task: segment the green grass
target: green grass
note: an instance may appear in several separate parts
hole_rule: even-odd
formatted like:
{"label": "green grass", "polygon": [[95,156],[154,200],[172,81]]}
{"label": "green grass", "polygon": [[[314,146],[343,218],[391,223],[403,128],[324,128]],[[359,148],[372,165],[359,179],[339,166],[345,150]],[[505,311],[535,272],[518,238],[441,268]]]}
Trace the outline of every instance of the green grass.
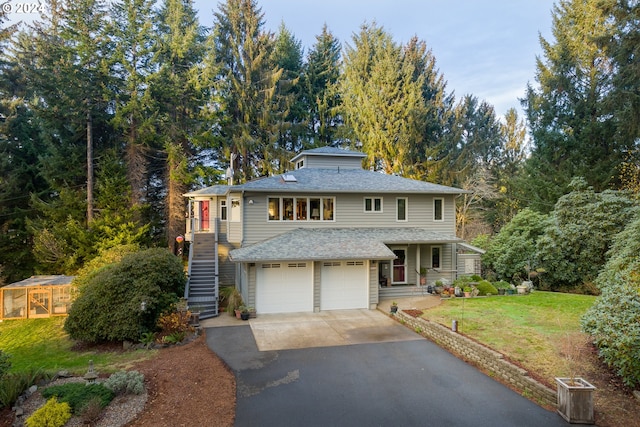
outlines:
{"label": "green grass", "polygon": [[146,359],[154,355],[154,351],[145,350],[129,351],[98,351],[89,349],[80,351],[73,350],[74,343],[63,330],[64,317],[51,317],[53,318],[17,320],[5,321],[0,323],[0,348],[11,356],[11,372],[24,372],[37,369],[41,369],[48,372],[56,372],[60,370],[67,370],[75,374],[83,374],[87,371],[89,360],[93,360],[95,369],[99,372],[112,372],[129,367],[134,362]]}
{"label": "green grass", "polygon": [[533,369],[551,382],[554,376],[562,376],[567,374],[567,365],[566,358],[562,356],[563,343],[580,333],[579,319],[594,302],[595,297],[591,296],[536,291],[530,295],[496,296],[484,298],[457,298],[443,301],[439,306],[425,311],[423,317],[450,327],[454,319],[458,321],[458,328],[460,332],[506,355],[529,369]]}

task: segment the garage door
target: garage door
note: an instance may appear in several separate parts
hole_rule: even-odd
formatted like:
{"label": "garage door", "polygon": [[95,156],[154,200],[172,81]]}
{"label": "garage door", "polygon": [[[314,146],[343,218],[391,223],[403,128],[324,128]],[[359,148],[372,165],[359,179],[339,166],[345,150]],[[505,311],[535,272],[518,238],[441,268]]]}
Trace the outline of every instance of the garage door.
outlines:
{"label": "garage door", "polygon": [[304,263],[266,263],[257,265],[256,290],[256,312],[261,313],[306,312],[313,311],[313,297],[312,262]]}
{"label": "garage door", "polygon": [[368,286],[367,261],[333,261],[331,262],[323,262],[321,273],[321,310],[364,308],[369,308],[368,299]]}

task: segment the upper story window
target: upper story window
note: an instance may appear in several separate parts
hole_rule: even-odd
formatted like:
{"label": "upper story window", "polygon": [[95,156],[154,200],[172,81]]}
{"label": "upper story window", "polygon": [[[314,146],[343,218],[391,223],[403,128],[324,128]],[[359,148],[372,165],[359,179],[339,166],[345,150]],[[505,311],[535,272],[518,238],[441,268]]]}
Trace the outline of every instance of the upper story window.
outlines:
{"label": "upper story window", "polygon": [[268,221],[334,221],[335,198],[331,197],[268,197],[267,201],[268,211]]}
{"label": "upper story window", "polygon": [[383,205],[382,198],[375,197],[365,197],[364,200],[364,211],[367,212],[371,212],[380,213],[383,211],[382,207]]}
{"label": "upper story window", "polygon": [[397,216],[396,219],[403,222],[408,220],[408,199],[406,198],[397,198],[396,200],[397,206],[396,212]]}
{"label": "upper story window", "polygon": [[434,221],[442,221],[444,220],[443,211],[444,200],[441,198],[435,198],[433,204],[434,210],[433,209],[434,214],[434,218],[433,216]]}
{"label": "upper story window", "polygon": [[299,160],[296,164],[296,169],[300,169],[304,167],[304,160]]}
{"label": "upper story window", "polygon": [[220,213],[219,211],[220,220],[225,221],[227,220],[227,201],[223,199],[219,201],[219,205]]}

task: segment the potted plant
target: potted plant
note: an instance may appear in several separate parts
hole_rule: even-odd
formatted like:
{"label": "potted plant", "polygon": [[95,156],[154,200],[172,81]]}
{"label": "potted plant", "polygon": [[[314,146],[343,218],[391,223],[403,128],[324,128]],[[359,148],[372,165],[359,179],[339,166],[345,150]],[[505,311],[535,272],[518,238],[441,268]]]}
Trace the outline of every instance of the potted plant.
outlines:
{"label": "potted plant", "polygon": [[420,280],[420,286],[425,286],[426,284],[426,279],[427,281],[426,274],[427,270],[423,267],[421,267],[419,272]]}
{"label": "potted plant", "polygon": [[469,297],[471,296],[471,292],[472,290],[471,286],[465,286],[463,289],[464,295],[465,297]]}
{"label": "potted plant", "polygon": [[242,307],[240,316],[241,320],[245,321],[249,320],[250,314],[248,307]]}
{"label": "potted plant", "polygon": [[596,388],[583,378],[576,376],[575,372],[577,360],[581,353],[581,349],[587,344],[587,339],[583,334],[576,333],[567,336],[563,343],[562,352],[567,362],[569,377],[559,377],[555,378],[557,385],[557,412],[569,423],[590,424],[595,424],[594,411],[593,395]]}
{"label": "potted plant", "polygon": [[390,309],[391,313],[397,313],[398,307],[396,300],[391,303]]}
{"label": "potted plant", "polygon": [[226,308],[228,313],[232,316],[237,315],[235,316],[240,319],[240,313],[235,314],[237,309],[245,304],[243,301],[242,296],[238,290],[233,286],[229,286],[227,287],[223,287],[220,291],[222,298],[226,303]]}

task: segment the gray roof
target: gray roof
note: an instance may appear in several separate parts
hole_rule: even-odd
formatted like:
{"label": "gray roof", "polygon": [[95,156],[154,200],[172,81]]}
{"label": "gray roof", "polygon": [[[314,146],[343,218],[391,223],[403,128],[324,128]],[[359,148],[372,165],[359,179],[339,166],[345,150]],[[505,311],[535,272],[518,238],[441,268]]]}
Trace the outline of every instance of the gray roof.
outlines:
{"label": "gray roof", "polygon": [[451,187],[376,172],[359,169],[326,169],[304,168],[285,173],[286,175],[295,177],[295,182],[285,181],[281,175],[258,179],[232,187],[239,190],[263,192],[301,192],[332,193],[405,193],[454,194],[461,194],[467,191]]}
{"label": "gray roof", "polygon": [[397,257],[385,244],[433,243],[457,243],[463,241],[457,237],[420,228],[299,228],[249,246],[230,251],[229,257],[232,261],[239,262],[296,261],[303,260],[322,260],[393,259]]}
{"label": "gray roof", "polygon": [[204,188],[190,192],[184,194],[183,196],[187,197],[204,196],[222,196],[226,195],[230,187],[229,185],[215,185],[208,187]]}
{"label": "gray roof", "polygon": [[356,157],[363,158],[367,155],[361,152],[349,150],[328,146],[312,149],[303,151],[293,157],[290,161],[293,162],[302,157],[311,155],[312,156],[319,156],[342,157]]}
{"label": "gray roof", "polygon": [[35,287],[39,286],[60,285],[67,285],[71,283],[75,276],[56,275],[36,275],[18,282],[15,282],[4,287],[6,289],[10,288]]}

